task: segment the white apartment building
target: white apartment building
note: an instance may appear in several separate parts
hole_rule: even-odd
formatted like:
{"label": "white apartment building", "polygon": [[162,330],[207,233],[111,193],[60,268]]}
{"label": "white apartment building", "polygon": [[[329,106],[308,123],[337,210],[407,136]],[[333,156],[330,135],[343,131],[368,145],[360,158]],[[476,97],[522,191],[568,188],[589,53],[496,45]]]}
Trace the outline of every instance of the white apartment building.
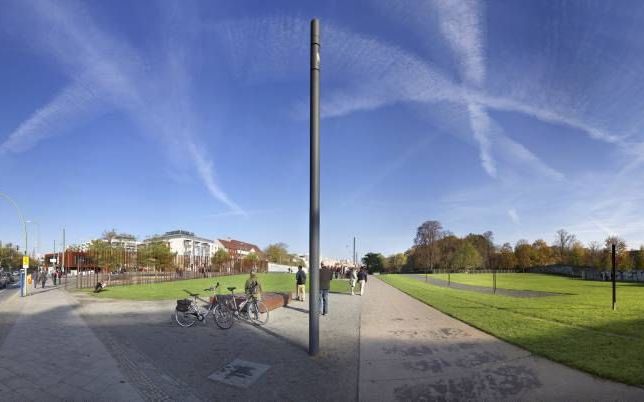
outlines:
{"label": "white apartment building", "polygon": [[144,243],[155,242],[161,241],[166,243],[172,252],[176,254],[176,265],[186,270],[197,270],[210,268],[211,264],[211,258],[219,249],[224,248],[221,242],[197,236],[192,232],[181,230],[176,230],[167,232],[160,236],[155,236],[145,240]]}

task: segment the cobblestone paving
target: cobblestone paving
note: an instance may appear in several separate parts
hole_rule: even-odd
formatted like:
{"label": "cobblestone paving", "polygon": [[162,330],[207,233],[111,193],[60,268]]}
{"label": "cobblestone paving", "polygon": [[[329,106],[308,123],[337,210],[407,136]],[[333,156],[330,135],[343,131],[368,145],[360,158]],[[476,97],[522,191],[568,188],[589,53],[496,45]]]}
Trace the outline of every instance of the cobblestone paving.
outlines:
{"label": "cobblestone paving", "polygon": [[5,401],[108,400],[121,400],[136,401],[142,399],[135,387],[130,384],[122,373],[117,363],[76,311],[78,304],[62,290],[57,289],[22,298],[15,298],[10,302],[22,311],[16,319],[0,348],[0,398]]}
{"label": "cobblestone paving", "polygon": [[[306,351],[308,339],[308,303],[294,302],[290,307],[273,310],[268,325],[259,328],[237,320],[230,330],[220,330],[211,320],[188,328],[180,328],[171,317],[175,301],[136,302],[96,299],[90,296],[80,296],[81,314],[118,362],[131,383],[135,384],[145,399],[184,400],[265,400],[270,401],[311,400],[313,394],[318,401],[357,400],[358,332],[360,298],[346,295],[331,294],[331,313],[321,318],[321,344],[323,352],[318,358],[310,358]],[[208,379],[210,375],[235,359],[240,359],[270,366],[269,370],[247,389],[236,387]]]}

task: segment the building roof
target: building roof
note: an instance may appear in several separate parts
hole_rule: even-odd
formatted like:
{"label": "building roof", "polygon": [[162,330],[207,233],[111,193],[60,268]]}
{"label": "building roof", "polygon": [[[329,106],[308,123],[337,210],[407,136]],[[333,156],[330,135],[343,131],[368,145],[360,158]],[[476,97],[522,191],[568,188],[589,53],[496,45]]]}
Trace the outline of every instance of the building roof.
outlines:
{"label": "building roof", "polygon": [[230,239],[218,239],[223,246],[228,250],[243,251],[250,252],[254,251],[261,254],[261,248],[253,244],[244,242],[238,240]]}
{"label": "building roof", "polygon": [[161,241],[174,238],[187,238],[198,241],[214,243],[213,239],[204,238],[199,236],[195,236],[193,232],[182,230],[175,230],[173,231],[169,231],[162,235],[154,235],[144,240],[144,243],[154,242],[157,241]]}

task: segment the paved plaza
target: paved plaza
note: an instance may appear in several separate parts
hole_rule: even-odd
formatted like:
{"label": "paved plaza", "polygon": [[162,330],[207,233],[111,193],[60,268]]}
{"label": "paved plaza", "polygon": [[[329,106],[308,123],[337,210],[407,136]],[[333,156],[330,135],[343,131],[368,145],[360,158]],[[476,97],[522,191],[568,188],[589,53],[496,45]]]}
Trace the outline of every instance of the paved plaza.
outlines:
{"label": "paved plaza", "polygon": [[308,337],[308,303],[293,301],[290,306],[273,311],[268,324],[261,328],[237,321],[230,330],[222,331],[211,321],[188,328],[178,327],[171,317],[175,301],[138,302],[97,299],[89,295],[52,289],[26,297],[3,297],[0,302],[0,399],[9,401],[98,400],[275,400],[384,401],[441,400],[644,400],[644,389],[606,381],[535,356],[447,316],[389,286],[371,276],[364,297],[332,293],[329,315],[320,317],[321,355],[311,359],[306,352]]}

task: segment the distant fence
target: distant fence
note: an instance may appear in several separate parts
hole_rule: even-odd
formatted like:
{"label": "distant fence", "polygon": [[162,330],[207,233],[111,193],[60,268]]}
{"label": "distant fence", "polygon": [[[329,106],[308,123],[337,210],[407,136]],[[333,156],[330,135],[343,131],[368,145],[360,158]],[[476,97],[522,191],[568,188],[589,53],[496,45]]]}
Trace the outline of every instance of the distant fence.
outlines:
{"label": "distant fence", "polygon": [[[227,276],[250,272],[254,268],[245,264],[231,264],[228,269],[220,271],[178,271],[164,272],[160,271],[154,272],[122,272],[124,273],[112,272],[112,273],[90,270],[67,274],[61,278],[61,286],[67,289],[71,289],[94,288],[98,282],[103,282],[107,283],[108,287],[130,285],[150,284],[183,280],[210,278],[214,278],[222,276]],[[267,272],[267,266],[263,263],[262,266],[255,266],[256,272]]]}
{"label": "distant fence", "polygon": [[[428,270],[428,273],[433,274],[464,273],[479,274],[495,272],[499,274],[506,273],[538,273],[558,275],[577,278],[585,280],[606,281],[612,280],[612,273],[609,269],[601,270],[589,267],[579,267],[559,265],[551,265],[549,266],[532,267],[524,269],[497,270],[481,269],[470,269],[472,270],[456,269],[451,270],[443,269],[438,269]],[[617,270],[615,276],[617,281],[636,282],[644,282],[644,270],[635,270],[625,271]],[[412,271],[404,271],[400,273],[409,273],[424,274],[425,271],[414,270]]]}
{"label": "distant fence", "polygon": [[[599,270],[594,268],[557,265],[551,265],[553,266],[536,267],[530,268],[528,272],[552,274],[578,278],[586,280],[607,281],[612,280],[612,274],[611,270]],[[635,270],[625,271],[617,270],[616,272],[615,279],[619,281],[638,282],[644,282],[644,270]]]}

